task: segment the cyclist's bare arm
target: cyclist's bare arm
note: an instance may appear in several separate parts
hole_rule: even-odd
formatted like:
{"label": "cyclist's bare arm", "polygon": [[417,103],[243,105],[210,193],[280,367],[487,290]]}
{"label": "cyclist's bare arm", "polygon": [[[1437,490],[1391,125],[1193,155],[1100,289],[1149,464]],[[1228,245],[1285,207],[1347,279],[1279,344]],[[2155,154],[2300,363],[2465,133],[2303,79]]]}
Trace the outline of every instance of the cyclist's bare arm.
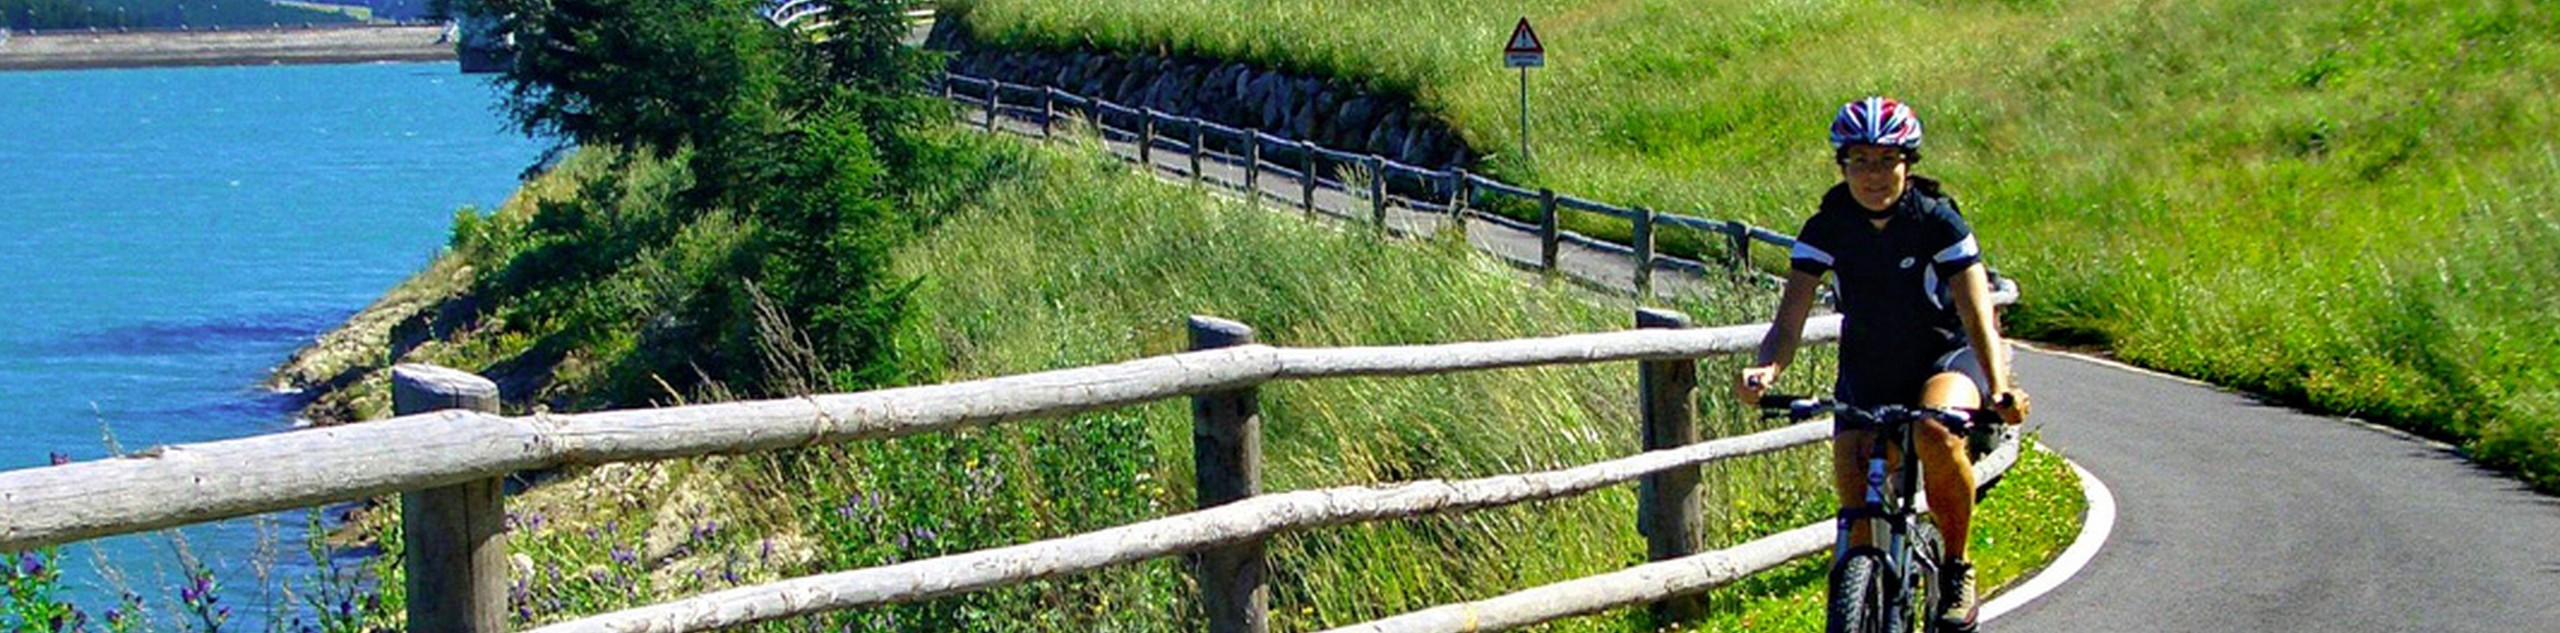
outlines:
{"label": "cyclist's bare arm", "polygon": [[[2000,335],[1986,268],[1977,262],[1959,273],[1953,281],[1952,291],[1958,315],[1966,332],[1966,337],[1989,382],[1985,390],[1997,399],[2004,394],[2014,401],[2010,407],[1999,407],[2004,420],[2010,424],[2020,424],[2024,419],[2029,406],[2025,393],[2017,389],[2010,371],[2010,359],[2005,353],[2007,345]],[[1998,407],[1998,402],[1984,403],[1985,407]]]}
{"label": "cyclist's bare arm", "polygon": [[1813,308],[1816,294],[1822,282],[1821,276],[1798,270],[1790,270],[1770,329],[1761,343],[1754,363],[1737,377],[1736,396],[1743,402],[1757,402],[1760,396],[1773,385],[1778,374],[1791,363],[1801,340],[1803,326]]}

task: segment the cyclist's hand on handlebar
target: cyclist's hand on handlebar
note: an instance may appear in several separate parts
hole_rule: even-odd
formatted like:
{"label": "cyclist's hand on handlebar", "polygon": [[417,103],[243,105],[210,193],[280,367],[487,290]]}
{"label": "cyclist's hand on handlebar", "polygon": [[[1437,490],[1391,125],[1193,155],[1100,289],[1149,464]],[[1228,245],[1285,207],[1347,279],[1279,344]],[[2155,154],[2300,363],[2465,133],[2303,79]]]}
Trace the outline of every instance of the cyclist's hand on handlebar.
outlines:
{"label": "cyclist's hand on handlebar", "polygon": [[2031,408],[2030,396],[2022,390],[2011,388],[1994,395],[1992,406],[2006,424],[2013,426],[2022,424],[2028,416]]}
{"label": "cyclist's hand on handlebar", "polygon": [[1773,385],[1778,373],[1778,368],[1774,365],[1760,365],[1743,369],[1737,376],[1735,384],[1735,394],[1739,402],[1748,403],[1756,403]]}

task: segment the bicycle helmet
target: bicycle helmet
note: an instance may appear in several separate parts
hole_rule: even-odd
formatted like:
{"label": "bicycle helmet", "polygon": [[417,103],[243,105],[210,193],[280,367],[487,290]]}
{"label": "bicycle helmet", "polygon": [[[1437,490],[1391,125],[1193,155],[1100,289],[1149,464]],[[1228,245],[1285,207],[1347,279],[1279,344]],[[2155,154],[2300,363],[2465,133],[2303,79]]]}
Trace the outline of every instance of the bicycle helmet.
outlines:
{"label": "bicycle helmet", "polygon": [[1922,137],[1922,126],[1913,108],[1895,100],[1883,97],[1870,97],[1844,104],[1830,127],[1830,140],[1836,151],[1855,144],[1877,145],[1898,148],[1916,160]]}

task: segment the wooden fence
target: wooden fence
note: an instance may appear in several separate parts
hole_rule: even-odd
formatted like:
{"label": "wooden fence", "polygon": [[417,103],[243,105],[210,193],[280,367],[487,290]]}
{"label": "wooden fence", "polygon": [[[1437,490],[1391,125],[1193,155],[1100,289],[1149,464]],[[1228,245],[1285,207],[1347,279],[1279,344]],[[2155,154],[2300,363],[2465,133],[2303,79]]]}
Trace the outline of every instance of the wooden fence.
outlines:
{"label": "wooden fence", "polygon": [[[1824,548],[1831,537],[1825,522],[1714,553],[1698,551],[1698,464],[1824,441],[1829,430],[1820,422],[1698,443],[1694,418],[1697,358],[1754,349],[1767,325],[1690,329],[1682,315],[1650,309],[1639,312],[1639,330],[1498,341],[1384,347],[1286,348],[1257,344],[1245,325],[1198,316],[1188,322],[1194,351],[1119,363],[929,386],[661,409],[505,417],[494,415],[495,385],[460,371],[417,365],[394,368],[395,419],[206,443],[160,447],[120,458],[0,472],[0,552],[402,492],[412,631],[504,631],[508,577],[498,478],[527,470],[762,451],[887,438],[1120,407],[1175,397],[1192,397],[1200,511],[1045,541],[745,587],[544,627],[537,631],[702,631],[830,611],[924,600],[1183,553],[1201,553],[1196,569],[1211,631],[1263,631],[1266,595],[1263,542],[1274,534],[1343,524],[1485,508],[1565,497],[1642,479],[1638,522],[1654,564],[1467,604],[1451,605],[1352,627],[1364,631],[1498,630],[1648,602],[1669,618],[1695,612],[1695,594]],[[1260,494],[1259,386],[1270,381],[1365,376],[1411,376],[1529,366],[1638,361],[1646,453],[1574,468],[1485,478]],[[2014,443],[1977,465],[1983,476],[1997,476],[2015,459]],[[1808,323],[1807,341],[1837,340],[1835,315]]]}
{"label": "wooden fence", "polygon": [[[1309,216],[1319,212],[1318,190],[1340,191],[1368,202],[1369,223],[1384,228],[1391,205],[1448,218],[1451,222],[1485,221],[1537,236],[1540,246],[1538,269],[1557,271],[1562,242],[1628,256],[1643,265],[1632,266],[1631,286],[1641,295],[1652,293],[1654,269],[1667,268],[1703,273],[1720,267],[1659,252],[1656,241],[1662,226],[1682,227],[1721,238],[1721,269],[1777,282],[1784,279],[1753,266],[1753,243],[1773,245],[1783,252],[1794,247],[1791,236],[1739,221],[1715,219],[1605,203],[1543,189],[1534,190],[1497,181],[1461,168],[1435,169],[1412,165],[1381,156],[1334,150],[1314,143],[1075,94],[1052,87],[1017,84],[945,72],[939,90],[945,98],[981,109],[980,125],[993,132],[1008,115],[1038,125],[1037,137],[1053,138],[1063,114],[1074,113],[1103,138],[1135,144],[1137,162],[1153,169],[1157,150],[1179,151],[1188,161],[1187,174],[1196,185],[1206,181],[1204,163],[1228,164],[1243,169],[1242,181],[1227,183],[1256,200],[1272,200],[1301,207]],[[1631,238],[1626,245],[1562,230],[1559,210],[1585,212],[1629,222]],[[1535,225],[1485,210],[1503,200],[1537,209]],[[1262,186],[1264,173],[1299,182],[1295,196],[1277,195]],[[1350,172],[1358,177],[1327,176]]]}

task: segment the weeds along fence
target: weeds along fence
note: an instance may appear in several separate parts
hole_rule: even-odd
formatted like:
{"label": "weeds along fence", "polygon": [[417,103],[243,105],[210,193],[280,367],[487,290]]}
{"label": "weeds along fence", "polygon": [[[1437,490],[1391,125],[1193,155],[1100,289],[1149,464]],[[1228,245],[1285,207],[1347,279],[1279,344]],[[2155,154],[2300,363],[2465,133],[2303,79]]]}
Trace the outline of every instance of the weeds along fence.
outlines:
{"label": "weeds along fence", "polygon": [[[1196,184],[1211,182],[1242,191],[1255,200],[1300,206],[1309,215],[1366,205],[1369,223],[1388,231],[1400,230],[1389,222],[1390,206],[1464,225],[1469,220],[1493,223],[1538,240],[1536,269],[1558,271],[1560,244],[1568,243],[1633,258],[1631,285],[1640,295],[1651,293],[1655,268],[1678,269],[1702,275],[1717,269],[1774,283],[1784,279],[1753,266],[1752,243],[1776,246],[1782,253],[1794,246],[1791,236],[1738,221],[1717,220],[1612,204],[1504,183],[1459,168],[1431,169],[1380,156],[1336,150],[1305,141],[1070,93],[1053,87],[1017,84],[945,72],[939,87],[944,98],[977,108],[985,115],[977,122],[990,132],[1004,129],[1053,139],[1068,114],[1090,123],[1089,128],[1106,141],[1133,144],[1140,164],[1189,178]],[[1716,265],[1662,253],[1656,239],[1665,227],[1678,227],[1717,237]],[[1625,245],[1561,229],[1559,210],[1579,211],[1628,222],[1631,238]],[[1209,174],[1209,165],[1242,171],[1238,180],[1228,180]],[[1332,206],[1318,202],[1324,195],[1345,198]],[[1158,161],[1159,152],[1170,152],[1171,166]],[[1022,129],[1009,128],[1007,119],[1021,122]]]}
{"label": "weeds along fence", "polygon": [[[524,471],[784,449],[881,439],[1107,409],[1187,396],[1192,401],[1198,511],[1050,540],[744,587],[543,627],[537,631],[704,631],[819,613],[925,600],[1168,556],[1191,554],[1209,631],[1266,631],[1266,539],[1282,533],[1568,497],[1640,480],[1637,528],[1647,539],[1650,564],[1463,604],[1454,604],[1347,627],[1357,631],[1494,631],[1644,603],[1670,621],[1702,612],[1701,592],[1823,549],[1832,540],[1828,523],[1811,525],[1724,550],[1700,552],[1699,465],[1824,441],[1830,433],[1821,421],[1704,442],[1698,435],[1696,359],[1751,350],[1767,330],[1766,324],[1692,329],[1682,314],[1645,308],[1636,314],[1637,330],[1496,341],[1383,347],[1287,348],[1259,344],[1244,324],[1203,317],[1188,320],[1191,351],[1109,364],[956,383],[760,401],[564,415],[499,416],[495,384],[459,370],[412,364],[394,368],[395,419],[215,442],[159,447],[118,458],[0,472],[0,551],[24,550],[80,540],[401,493],[410,631],[504,631],[509,580],[501,478]],[[1572,468],[1465,480],[1432,480],[1263,494],[1258,387],[1272,381],[1439,374],[1531,366],[1617,362],[1637,362],[1644,453]],[[1976,465],[1982,477],[1996,477],[2015,461],[2015,441]],[[1837,340],[1837,316],[1807,323],[1807,341]]]}

